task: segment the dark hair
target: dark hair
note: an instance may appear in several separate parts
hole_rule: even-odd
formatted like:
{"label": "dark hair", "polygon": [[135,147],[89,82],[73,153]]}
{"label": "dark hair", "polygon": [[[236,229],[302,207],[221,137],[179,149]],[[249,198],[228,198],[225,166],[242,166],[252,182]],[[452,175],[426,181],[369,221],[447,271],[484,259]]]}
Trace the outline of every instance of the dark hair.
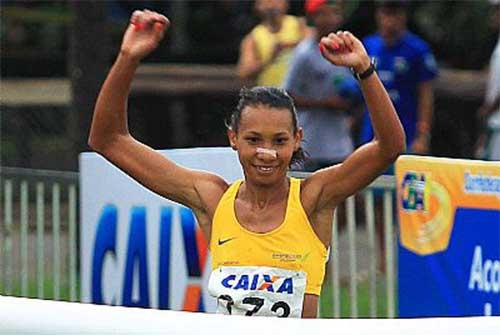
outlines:
{"label": "dark hair", "polygon": [[[298,130],[298,121],[296,109],[293,100],[286,91],[280,88],[262,86],[258,86],[249,89],[244,87],[240,90],[238,103],[236,108],[226,122],[226,126],[234,132],[238,132],[242,112],[245,107],[249,106],[253,107],[263,105],[271,108],[286,109],[289,111],[292,116],[292,123],[294,135]],[[291,159],[290,165],[303,163],[306,157],[304,150],[300,146],[299,149],[294,152]]]}
{"label": "dark hair", "polygon": [[408,0],[378,0],[375,2],[377,8],[386,8],[396,10],[407,10],[409,6],[410,5]]}

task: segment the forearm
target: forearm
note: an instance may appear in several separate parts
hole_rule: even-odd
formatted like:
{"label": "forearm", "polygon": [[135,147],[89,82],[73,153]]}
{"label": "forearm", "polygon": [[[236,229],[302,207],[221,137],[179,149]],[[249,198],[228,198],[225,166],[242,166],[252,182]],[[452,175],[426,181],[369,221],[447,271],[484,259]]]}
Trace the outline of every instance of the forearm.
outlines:
{"label": "forearm", "polygon": [[257,61],[247,62],[242,64],[238,64],[237,68],[238,76],[242,79],[247,80],[251,79],[255,79],[257,76],[262,70],[264,66],[260,61],[256,60]]}
{"label": "forearm", "polygon": [[242,79],[248,80],[249,79],[254,79],[260,72],[263,68],[264,64],[258,59],[255,44],[251,36],[246,36],[243,40],[240,47],[240,56],[237,67],[238,76]]}
{"label": "forearm", "polygon": [[368,109],[376,140],[384,156],[392,159],[405,150],[405,134],[403,128],[392,103],[386,91],[377,74],[375,73],[365,79],[360,81],[360,86]]}
{"label": "forearm", "polygon": [[417,110],[417,136],[422,136],[429,137],[432,129],[433,112],[434,98],[432,86],[432,82],[428,81],[420,84],[419,87],[419,96]]}
{"label": "forearm", "polygon": [[106,144],[112,141],[115,136],[128,134],[127,117],[127,102],[132,80],[139,63],[139,61],[132,58],[124,52],[121,52],[110,71],[102,87],[97,100],[92,121],[89,139],[89,145],[93,148],[97,150]]}

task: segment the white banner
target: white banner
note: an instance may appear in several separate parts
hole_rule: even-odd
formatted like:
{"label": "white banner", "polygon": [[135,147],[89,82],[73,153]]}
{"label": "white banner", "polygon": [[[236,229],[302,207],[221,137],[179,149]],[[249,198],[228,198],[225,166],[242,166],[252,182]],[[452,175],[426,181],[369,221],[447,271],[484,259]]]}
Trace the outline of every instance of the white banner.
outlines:
{"label": "white banner", "polygon": [[413,335],[441,335],[445,334],[460,335],[478,334],[483,335],[497,335],[500,328],[500,317],[484,317],[383,319],[301,319],[213,315],[197,313],[103,306],[55,301],[0,296],[0,334],[30,334],[43,335],[66,334],[91,334],[95,335],[106,334],[159,334],[196,335],[202,332],[206,335],[218,335],[222,333],[244,335],[267,334],[285,334],[289,335],[320,334],[351,335],[356,334]]}
{"label": "white banner", "polygon": [[[179,310],[215,311],[215,300],[210,297],[206,289],[210,272],[210,261],[201,234],[190,209],[165,199],[146,189],[96,153],[82,153],[80,157],[80,171],[81,273],[81,302]],[[230,148],[168,149],[160,152],[182,166],[214,172],[230,182],[243,177],[236,153]]]}

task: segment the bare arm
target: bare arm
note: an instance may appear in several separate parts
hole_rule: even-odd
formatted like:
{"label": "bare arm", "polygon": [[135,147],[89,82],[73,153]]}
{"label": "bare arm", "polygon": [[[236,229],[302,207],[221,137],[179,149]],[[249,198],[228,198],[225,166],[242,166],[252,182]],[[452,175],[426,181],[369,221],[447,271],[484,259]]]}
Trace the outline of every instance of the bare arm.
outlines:
{"label": "bare arm", "polygon": [[[317,191],[318,196],[314,202],[316,203],[315,210],[332,207],[349,196],[364,188],[388,167],[405,149],[405,134],[392,103],[384,87],[376,73],[359,82],[368,108],[375,135],[373,140],[354,151],[343,163],[314,173],[305,183]],[[369,58],[361,42],[349,32],[341,32],[322,38],[323,56],[333,64],[342,66],[351,67],[358,73],[364,72],[369,66]]]}
{"label": "bare arm", "polygon": [[418,90],[417,123],[416,135],[411,147],[412,151],[419,154],[424,154],[428,153],[432,126],[433,112],[434,99],[432,81],[423,81],[418,86]]}
{"label": "bare arm", "polygon": [[132,17],[131,22],[125,34],[120,53],[101,89],[95,108],[89,138],[89,145],[121,169],[146,187],[163,196],[186,205],[202,213],[206,212],[208,194],[222,193],[226,186],[225,182],[219,177],[208,173],[190,170],[177,165],[152,149],[134,139],[128,131],[127,120],[127,101],[133,76],[141,59],[154,50],[162,38],[165,30],[169,23],[165,17],[156,13],[148,11],[136,11]]}
{"label": "bare arm", "polygon": [[240,54],[237,66],[237,72],[240,79],[247,80],[253,80],[262,70],[266,66],[260,59],[257,53],[255,42],[249,33],[242,41],[240,45]]}

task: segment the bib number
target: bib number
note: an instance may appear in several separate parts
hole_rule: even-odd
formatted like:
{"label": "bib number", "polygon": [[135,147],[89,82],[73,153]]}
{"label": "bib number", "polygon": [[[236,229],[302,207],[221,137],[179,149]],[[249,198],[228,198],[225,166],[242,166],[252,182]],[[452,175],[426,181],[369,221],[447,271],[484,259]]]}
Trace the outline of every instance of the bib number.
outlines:
{"label": "bib number", "polygon": [[[257,313],[264,305],[265,300],[263,298],[253,297],[247,297],[242,300],[243,304],[253,305],[255,307],[251,310],[246,311],[245,316],[251,316]],[[286,302],[282,301],[278,301],[271,306],[270,310],[275,313],[277,317],[285,318],[289,316],[291,308]],[[226,308],[229,315],[233,314],[232,313],[232,307],[234,304],[234,302],[230,295],[222,295],[217,299],[226,301]],[[279,312],[281,309],[283,313],[279,314]]]}
{"label": "bib number", "polygon": [[210,294],[218,299],[217,313],[233,315],[287,317],[301,317],[306,283],[306,274],[301,271],[296,271],[267,267],[242,267],[222,267],[215,270],[211,274],[208,287]]}

